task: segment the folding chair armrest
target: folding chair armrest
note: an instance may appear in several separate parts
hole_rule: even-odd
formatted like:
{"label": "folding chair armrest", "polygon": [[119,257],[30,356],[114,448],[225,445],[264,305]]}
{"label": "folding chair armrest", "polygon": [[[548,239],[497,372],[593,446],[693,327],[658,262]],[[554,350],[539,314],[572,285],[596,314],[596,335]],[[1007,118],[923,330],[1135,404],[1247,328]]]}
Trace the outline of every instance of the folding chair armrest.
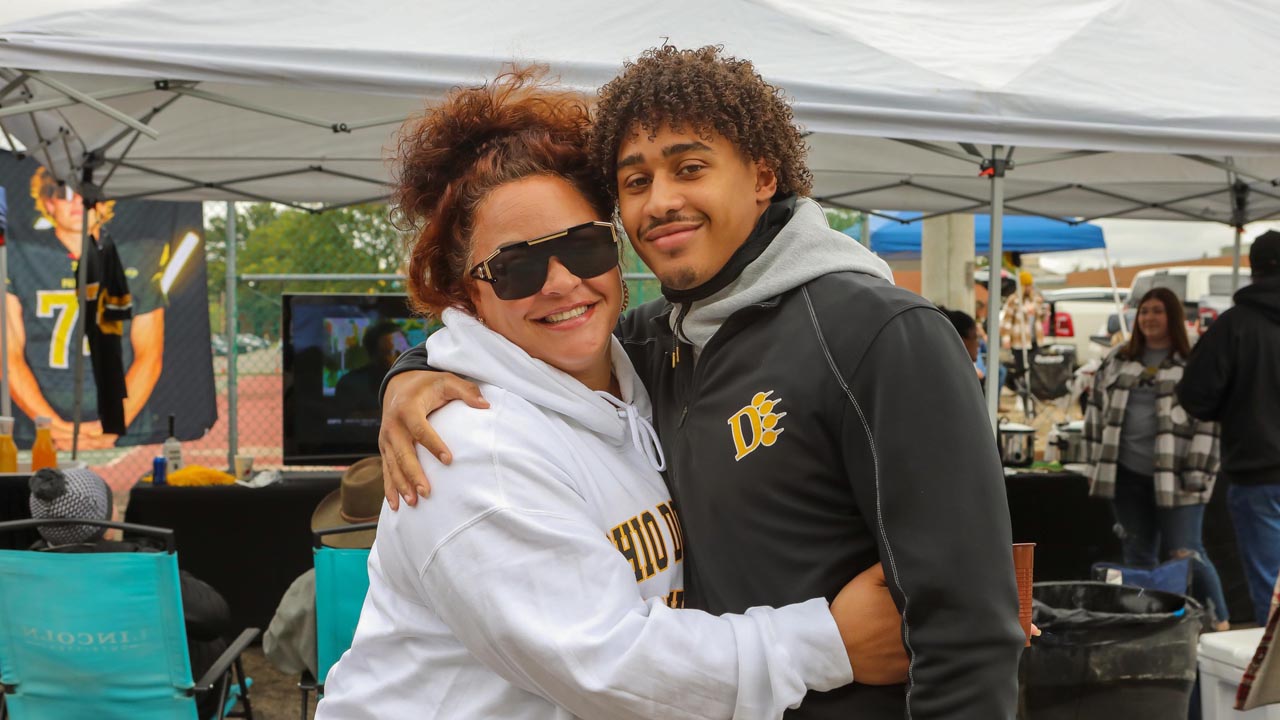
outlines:
{"label": "folding chair armrest", "polygon": [[261,631],[257,628],[246,628],[227,648],[191,690],[192,694],[199,692],[206,692],[214,688],[219,678],[228,670],[231,665],[258,636]]}

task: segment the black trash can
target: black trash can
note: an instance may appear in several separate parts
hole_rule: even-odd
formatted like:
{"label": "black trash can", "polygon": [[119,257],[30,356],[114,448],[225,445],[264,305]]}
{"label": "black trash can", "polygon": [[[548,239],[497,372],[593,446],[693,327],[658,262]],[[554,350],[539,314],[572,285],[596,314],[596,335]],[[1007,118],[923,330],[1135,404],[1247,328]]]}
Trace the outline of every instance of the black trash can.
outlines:
{"label": "black trash can", "polygon": [[1026,720],[1065,720],[1119,718],[1126,720],[1180,720],[1188,717],[1189,700],[1197,675],[1197,645],[1203,610],[1195,600],[1181,595],[1133,587],[1094,582],[1047,582],[1034,584],[1033,620],[1043,633],[1023,654],[1021,672],[1022,691],[1020,717]]}

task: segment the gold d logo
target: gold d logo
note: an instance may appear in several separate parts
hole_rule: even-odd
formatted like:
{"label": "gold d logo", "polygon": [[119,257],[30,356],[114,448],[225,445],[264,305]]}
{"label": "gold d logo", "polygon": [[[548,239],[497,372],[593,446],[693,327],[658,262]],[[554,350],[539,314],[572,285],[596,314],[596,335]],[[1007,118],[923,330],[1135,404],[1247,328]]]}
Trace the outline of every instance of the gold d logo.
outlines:
{"label": "gold d logo", "polygon": [[[743,408],[732,416],[728,421],[736,450],[735,462],[740,460],[762,445],[767,447],[773,445],[784,429],[777,426],[779,420],[788,413],[773,413],[773,409],[780,403],[782,399],[770,400],[769,396],[773,394],[773,390],[755,394],[750,405]],[[743,420],[751,434],[749,441],[744,435]]]}

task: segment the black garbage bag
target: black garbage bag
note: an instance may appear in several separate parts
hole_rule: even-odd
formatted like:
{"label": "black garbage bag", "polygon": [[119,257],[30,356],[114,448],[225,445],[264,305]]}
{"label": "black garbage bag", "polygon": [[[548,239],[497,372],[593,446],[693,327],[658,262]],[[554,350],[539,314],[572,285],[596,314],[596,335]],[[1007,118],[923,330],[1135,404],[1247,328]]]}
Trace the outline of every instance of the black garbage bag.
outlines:
{"label": "black garbage bag", "polygon": [[1186,718],[1192,688],[1196,680],[1196,647],[1204,609],[1193,599],[1172,593],[1096,582],[1053,582],[1034,585],[1033,620],[1043,633],[1024,654],[1021,668],[1022,694],[1021,717],[1037,720],[1116,717],[1130,720]]}

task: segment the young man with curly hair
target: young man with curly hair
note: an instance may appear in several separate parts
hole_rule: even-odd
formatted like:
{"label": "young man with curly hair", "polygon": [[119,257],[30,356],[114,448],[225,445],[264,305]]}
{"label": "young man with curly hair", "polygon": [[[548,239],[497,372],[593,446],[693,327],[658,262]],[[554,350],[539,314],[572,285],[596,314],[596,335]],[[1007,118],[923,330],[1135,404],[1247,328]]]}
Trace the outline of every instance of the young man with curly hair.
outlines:
{"label": "young man with curly hair", "polygon": [[[855,684],[827,693],[810,693],[789,718],[1013,718],[1017,691],[1016,669],[1024,638],[1018,623],[1008,512],[998,457],[970,362],[947,318],[928,301],[893,286],[887,266],[851,239],[828,228],[822,208],[804,196],[811,190],[804,143],[781,91],[765,82],[747,61],[723,57],[715,46],[685,51],[667,45],[647,52],[601,89],[590,152],[605,185],[615,193],[619,217],[636,251],[663,284],[663,298],[625,315],[618,332],[654,402],[654,422],[666,452],[668,477],[687,540],[686,605],[719,614],[822,595],[830,599],[853,576],[880,563],[900,616],[900,639],[911,661],[906,683],[887,684],[854,666]],[[435,374],[396,372],[428,369],[425,355],[411,350],[389,375],[381,443],[389,464],[388,497],[425,487],[416,461],[396,463],[415,439],[447,462],[448,453],[422,418],[449,398],[480,403],[463,382]]]}

